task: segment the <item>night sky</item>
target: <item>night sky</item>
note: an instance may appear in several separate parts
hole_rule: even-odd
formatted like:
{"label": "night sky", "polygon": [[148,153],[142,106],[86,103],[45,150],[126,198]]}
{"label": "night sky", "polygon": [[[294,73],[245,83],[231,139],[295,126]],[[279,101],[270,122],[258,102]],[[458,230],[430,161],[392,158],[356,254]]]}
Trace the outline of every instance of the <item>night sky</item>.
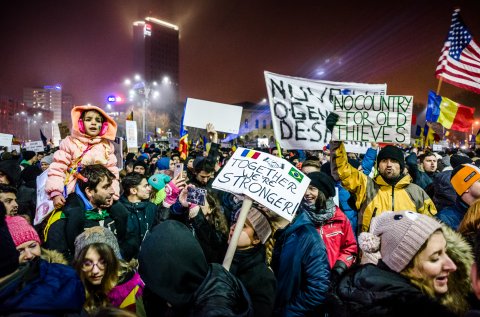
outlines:
{"label": "night sky", "polygon": [[[287,75],[328,80],[373,83],[388,83],[388,94],[414,95],[414,101],[425,103],[429,89],[436,89],[437,83],[434,73],[438,58],[449,28],[453,8],[459,5],[464,20],[474,37],[480,42],[480,1],[356,1],[354,5],[346,1],[298,1],[170,0],[166,1],[100,0],[34,0],[1,1],[0,14],[1,43],[0,48],[0,94],[21,99],[23,87],[33,87],[61,83],[65,92],[72,94],[76,103],[103,103],[108,94],[121,88],[121,84],[126,77],[133,75],[132,22],[147,14],[178,25],[180,29],[180,98],[191,97],[226,103],[246,101],[258,102],[267,95],[263,74],[265,70]],[[452,99],[464,90],[443,83],[441,94]]]}

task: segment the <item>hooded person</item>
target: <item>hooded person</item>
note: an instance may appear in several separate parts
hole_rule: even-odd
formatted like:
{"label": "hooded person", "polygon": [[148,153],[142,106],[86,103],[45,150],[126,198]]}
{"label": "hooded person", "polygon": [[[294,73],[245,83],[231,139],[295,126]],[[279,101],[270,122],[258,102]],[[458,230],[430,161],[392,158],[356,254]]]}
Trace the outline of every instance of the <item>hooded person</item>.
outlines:
{"label": "hooded person", "polygon": [[409,211],[386,212],[372,220],[370,232],[359,235],[359,244],[366,256],[367,260],[361,259],[365,264],[354,269],[341,279],[336,290],[340,302],[335,307],[335,312],[331,315],[378,316],[448,316],[462,315],[469,308],[466,299],[469,289],[469,268],[473,261],[470,245],[457,234],[431,217]]}
{"label": "hooded person", "polygon": [[[433,216],[438,212],[433,202],[424,190],[417,185],[412,183],[412,177],[407,173],[405,173],[405,161],[403,152],[398,146],[388,145],[381,149],[377,157],[377,165],[378,175],[372,179],[349,164],[347,154],[343,142],[339,141],[331,141],[330,145],[331,153],[331,170],[333,178],[337,181],[341,181],[342,186],[351,193],[355,195],[355,205],[358,210],[358,228],[357,233],[368,231],[371,219],[385,211],[409,210],[428,215]],[[328,116],[326,122],[327,128],[332,131],[338,119],[338,115],[332,112]]]}
{"label": "hooded person", "polygon": [[145,283],[144,302],[147,315],[152,316],[162,316],[169,314],[176,316],[252,316],[252,310],[248,294],[240,282],[220,265],[215,263],[209,265],[206,260],[201,247],[189,229],[181,223],[173,220],[168,220],[157,225],[145,239],[139,254],[139,272]]}
{"label": "hooded person", "polygon": [[56,208],[62,207],[65,203],[65,199],[70,193],[74,192],[75,185],[77,180],[76,173],[80,171],[82,167],[88,165],[101,164],[108,168],[115,176],[113,184],[115,195],[115,200],[119,199],[119,172],[113,144],[117,130],[117,124],[105,111],[98,107],[87,105],[85,106],[76,106],[71,110],[72,126],[72,134],[66,137],[60,144],[59,150],[54,153],[53,161],[49,167],[48,176],[45,188],[46,192],[53,201]]}

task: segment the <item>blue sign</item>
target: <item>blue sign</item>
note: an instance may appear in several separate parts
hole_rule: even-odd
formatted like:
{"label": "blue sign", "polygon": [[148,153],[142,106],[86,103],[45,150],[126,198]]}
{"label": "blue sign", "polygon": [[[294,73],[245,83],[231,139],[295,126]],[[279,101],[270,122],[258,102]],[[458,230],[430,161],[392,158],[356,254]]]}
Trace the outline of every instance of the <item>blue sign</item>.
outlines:
{"label": "blue sign", "polygon": [[107,99],[108,102],[116,102],[116,97],[112,95],[110,96],[108,96]]}

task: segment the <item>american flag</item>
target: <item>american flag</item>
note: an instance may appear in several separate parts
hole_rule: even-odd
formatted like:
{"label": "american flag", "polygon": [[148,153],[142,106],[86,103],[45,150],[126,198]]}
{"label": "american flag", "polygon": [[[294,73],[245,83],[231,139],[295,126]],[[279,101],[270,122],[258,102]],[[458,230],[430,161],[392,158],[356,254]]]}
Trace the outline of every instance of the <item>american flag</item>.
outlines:
{"label": "american flag", "polygon": [[473,91],[480,94],[480,48],[475,41],[460,17],[460,10],[456,9],[452,16],[452,20],[447,39],[442,49],[436,70],[436,77],[446,82],[461,88]]}

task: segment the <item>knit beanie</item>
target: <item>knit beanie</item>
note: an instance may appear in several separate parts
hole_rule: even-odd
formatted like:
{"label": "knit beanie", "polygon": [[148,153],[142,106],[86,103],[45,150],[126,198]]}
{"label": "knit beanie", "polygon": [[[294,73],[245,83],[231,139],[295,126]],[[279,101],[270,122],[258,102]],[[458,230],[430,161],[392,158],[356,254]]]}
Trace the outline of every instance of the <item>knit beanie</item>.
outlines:
{"label": "knit beanie", "polygon": [[0,278],[8,275],[14,272],[19,266],[19,251],[17,251],[11,235],[9,231],[5,220],[5,216],[6,212],[4,204],[0,202]]}
{"label": "knit beanie", "polygon": [[13,240],[16,247],[26,242],[32,241],[36,241],[37,243],[42,244],[38,234],[35,229],[31,226],[25,218],[20,216],[9,216],[5,218],[7,225]]}
{"label": "knit beanie", "polygon": [[153,174],[148,180],[148,182],[154,189],[159,190],[163,189],[167,183],[171,181],[171,179],[168,175],[162,174]]}
{"label": "knit beanie", "polygon": [[393,159],[399,162],[400,166],[400,171],[402,174],[405,167],[405,163],[403,151],[399,148],[395,146],[391,145],[388,145],[383,148],[380,151],[377,157],[377,167],[382,160],[387,159]]}
{"label": "knit beanie", "polygon": [[[433,218],[425,215],[409,211],[391,212],[383,212],[380,216],[372,218],[370,233],[380,238],[380,252],[382,261],[391,269],[397,272],[403,271],[434,232],[441,228],[441,224]],[[375,251],[375,239],[373,239],[369,249],[363,249],[361,245],[365,242],[359,243],[364,253]],[[363,239],[369,234],[363,234]]]}
{"label": "knit beanie", "polygon": [[75,247],[75,258],[78,257],[82,249],[91,244],[98,243],[104,243],[110,246],[113,250],[115,254],[118,259],[122,259],[117,239],[113,233],[109,229],[99,226],[88,228],[83,232],[77,236],[74,243]]}
{"label": "knit beanie", "polygon": [[270,236],[272,232],[272,230],[269,222],[265,215],[255,207],[251,207],[247,215],[247,219],[253,227],[254,230],[260,240],[263,245]]}
{"label": "knit beanie", "polygon": [[23,159],[28,161],[29,160],[33,158],[36,154],[34,151],[26,151],[22,153],[22,155]]}
{"label": "knit beanie", "polygon": [[335,196],[335,183],[332,178],[332,177],[325,173],[321,172],[313,172],[306,175],[311,179],[310,185],[315,187],[320,191],[324,193],[327,199],[331,197]]}
{"label": "knit beanie", "polygon": [[140,166],[144,167],[144,168],[147,172],[148,166],[149,165],[142,160],[141,159],[137,160],[133,165],[134,170],[136,168],[134,167]]}
{"label": "knit beanie", "polygon": [[471,164],[474,162],[468,156],[464,155],[455,154],[450,157],[450,164],[454,169],[458,166],[462,164]]}
{"label": "knit beanie", "polygon": [[41,163],[45,163],[50,165],[53,161],[53,154],[49,154],[51,155],[46,156],[41,159]]}
{"label": "knit beanie", "polygon": [[476,166],[472,164],[462,164],[462,165],[455,167],[452,172],[451,177],[451,182],[452,186],[455,190],[458,196],[461,196],[466,191],[476,182],[480,179],[480,169]]}
{"label": "knit beanie", "polygon": [[169,168],[170,162],[170,158],[164,157],[162,157],[157,161],[156,165],[159,170],[168,170]]}

